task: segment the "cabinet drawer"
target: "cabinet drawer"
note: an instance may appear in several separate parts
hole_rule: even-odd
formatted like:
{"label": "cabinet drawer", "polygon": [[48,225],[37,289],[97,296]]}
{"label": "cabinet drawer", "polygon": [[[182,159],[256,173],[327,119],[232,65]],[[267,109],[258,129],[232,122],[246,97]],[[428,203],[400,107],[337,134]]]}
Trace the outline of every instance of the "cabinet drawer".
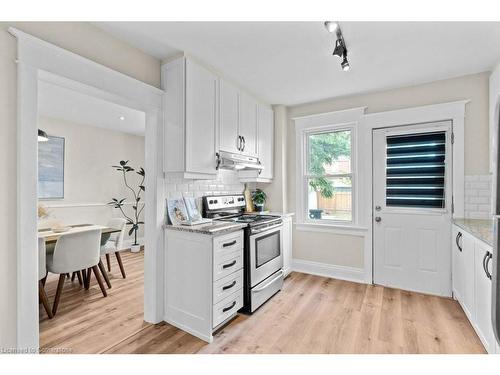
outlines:
{"label": "cabinet drawer", "polygon": [[214,305],[221,301],[236,291],[243,288],[243,270],[241,269],[234,273],[227,276],[217,281],[213,285],[213,303]]}
{"label": "cabinet drawer", "polygon": [[243,249],[243,231],[239,230],[225,235],[215,237],[213,241],[214,263],[216,263],[222,258],[229,254]]}
{"label": "cabinet drawer", "polygon": [[243,268],[243,252],[244,251],[240,250],[227,255],[223,256],[217,261],[214,260],[213,278],[213,282],[214,282],[239,270]]}
{"label": "cabinet drawer", "polygon": [[229,296],[217,304],[213,306],[213,323],[212,327],[214,328],[236,313],[243,305],[243,289],[240,289]]}

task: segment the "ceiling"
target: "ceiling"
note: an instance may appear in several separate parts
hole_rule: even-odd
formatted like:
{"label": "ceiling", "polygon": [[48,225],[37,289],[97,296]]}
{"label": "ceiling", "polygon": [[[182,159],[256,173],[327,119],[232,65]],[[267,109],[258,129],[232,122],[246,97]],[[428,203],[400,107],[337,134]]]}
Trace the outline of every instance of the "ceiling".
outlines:
{"label": "ceiling", "polygon": [[194,56],[263,100],[272,104],[293,105],[328,98],[412,85],[490,70],[500,59],[500,22],[340,22],[348,49],[351,69],[348,73],[341,70],[339,58],[331,55],[334,45],[333,36],[326,31],[322,21],[314,22],[97,22],[96,26],[160,59],[166,59],[183,51]]}
{"label": "ceiling", "polygon": [[[124,132],[136,135],[145,135],[145,114],[139,111],[90,96],[65,88],[42,81],[39,82],[39,115],[45,116],[80,124],[103,128],[110,130]],[[123,120],[119,119],[123,116]]]}

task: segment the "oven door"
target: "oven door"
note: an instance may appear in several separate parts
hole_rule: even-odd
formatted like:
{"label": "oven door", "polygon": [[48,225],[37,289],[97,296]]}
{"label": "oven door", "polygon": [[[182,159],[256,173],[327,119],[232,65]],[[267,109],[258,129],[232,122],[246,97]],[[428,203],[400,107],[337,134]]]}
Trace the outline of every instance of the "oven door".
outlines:
{"label": "oven door", "polygon": [[282,252],[282,224],[272,226],[261,229],[252,229],[249,239],[250,243],[249,249],[250,251],[250,285],[252,288],[277,271],[281,269],[283,265]]}

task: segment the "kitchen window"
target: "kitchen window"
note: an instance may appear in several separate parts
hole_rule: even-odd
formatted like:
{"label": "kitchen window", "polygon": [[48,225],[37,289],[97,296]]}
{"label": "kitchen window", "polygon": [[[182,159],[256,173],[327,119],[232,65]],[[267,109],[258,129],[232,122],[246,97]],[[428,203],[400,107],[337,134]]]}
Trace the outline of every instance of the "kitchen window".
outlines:
{"label": "kitchen window", "polygon": [[313,130],[302,133],[304,142],[303,175],[304,222],[313,223],[347,225],[354,223],[354,210],[355,166],[353,155],[353,146],[354,128],[323,128],[319,130]]}

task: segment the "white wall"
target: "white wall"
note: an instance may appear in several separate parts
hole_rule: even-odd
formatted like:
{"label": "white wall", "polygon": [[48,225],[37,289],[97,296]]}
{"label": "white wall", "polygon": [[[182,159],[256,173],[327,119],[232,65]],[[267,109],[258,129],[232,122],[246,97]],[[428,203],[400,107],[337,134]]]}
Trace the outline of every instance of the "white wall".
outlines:
{"label": "white wall", "polygon": [[274,177],[272,183],[260,183],[256,186],[261,189],[267,194],[266,209],[276,212],[287,212],[287,199],[286,194],[287,172],[287,166],[286,161],[288,156],[287,149],[288,126],[287,107],[280,105],[273,107],[274,113]]}
{"label": "white wall", "polygon": [[[64,199],[50,200],[42,200],[38,202],[49,209],[49,217],[39,220],[39,228],[50,227],[56,224],[62,224],[66,225],[88,223],[105,225],[111,217],[123,217],[119,210],[106,205],[113,198],[127,198],[124,210],[129,217],[133,217],[133,211],[131,206],[133,196],[131,191],[125,187],[121,173],[110,166],[118,164],[120,160],[130,160],[128,164],[134,168],[145,167],[144,137],[65,121],[46,117],[39,117],[39,127],[51,135],[65,138],[65,154]],[[127,177],[130,187],[136,188],[141,181],[141,177],[134,172],[128,172]],[[143,237],[143,225],[137,236]],[[145,219],[142,211],[141,220]]]}
{"label": "white wall", "polygon": [[[472,101],[466,106],[465,133],[465,175],[487,175],[489,171],[488,91],[489,72],[477,74],[415,86],[371,93],[327,100],[295,106],[288,108],[287,169],[287,184],[286,189],[288,212],[294,212],[296,208],[295,173],[296,168],[295,137],[295,126],[291,118],[352,108],[367,106],[366,113],[371,113],[467,99]],[[339,265],[357,268],[363,268],[364,237],[304,231],[298,231],[294,229],[293,258],[335,265]]]}
{"label": "white wall", "polygon": [[160,88],[160,61],[140,51],[86,23],[52,23],[48,22],[28,23],[14,23],[2,22],[0,26],[0,120],[2,126],[2,137],[0,137],[0,148],[2,155],[0,159],[0,180],[4,182],[0,186],[0,227],[2,231],[3,244],[0,249],[0,348],[10,348],[16,346],[16,323],[15,319],[16,309],[16,243],[17,230],[16,225],[17,175],[16,171],[17,103],[16,98],[17,94],[16,55],[16,39],[7,32],[8,27],[12,26],[104,65]]}

